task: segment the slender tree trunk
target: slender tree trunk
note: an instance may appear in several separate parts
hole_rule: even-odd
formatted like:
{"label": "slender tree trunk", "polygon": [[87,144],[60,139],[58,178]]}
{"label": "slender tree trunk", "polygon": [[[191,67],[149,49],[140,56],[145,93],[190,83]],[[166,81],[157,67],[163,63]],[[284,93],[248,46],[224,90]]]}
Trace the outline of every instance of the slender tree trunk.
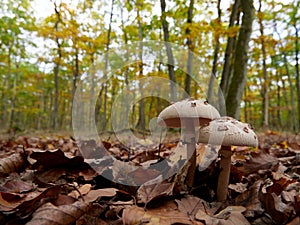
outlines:
{"label": "slender tree trunk", "polygon": [[[142,5],[139,3],[137,3],[137,12],[138,28],[139,46],[139,78],[142,78],[143,76],[143,42],[142,44],[143,38],[143,32],[141,22],[140,12],[140,8],[142,8]],[[139,117],[138,122],[136,126],[137,129],[141,130],[145,130],[146,123],[145,120],[145,108],[144,99],[143,88],[139,81],[139,90],[141,97],[141,99],[139,103],[139,109],[138,107],[139,115],[138,113]]]}
{"label": "slender tree trunk", "polygon": [[[185,90],[187,95],[190,96],[191,92],[191,78],[193,71],[192,72],[193,66],[193,54],[194,48],[193,41],[191,35],[191,31],[189,26],[191,26],[193,17],[194,4],[194,0],[190,0],[190,2],[188,10],[187,24],[188,26],[186,29],[187,40],[188,52],[187,69],[187,73],[185,79]],[[186,97],[188,96],[183,96]]]}
{"label": "slender tree trunk", "polygon": [[260,34],[261,36],[260,41],[261,39],[261,46],[262,56],[263,76],[263,80],[262,85],[263,85],[262,89],[263,105],[263,128],[266,129],[268,128],[269,124],[269,110],[268,112],[269,106],[269,87],[268,82],[269,84],[268,77],[266,61],[266,50],[264,36],[263,16],[263,14],[261,10],[262,6],[262,0],[260,0],[259,3],[258,17]]}
{"label": "slender tree trunk", "polygon": [[[208,93],[208,102],[212,102],[213,92],[213,90],[215,79],[217,75],[217,68],[218,58],[220,46],[219,36],[220,36],[217,31],[215,35],[215,45],[213,61],[212,70],[212,74],[210,77]],[[216,21],[218,27],[221,23],[221,7],[220,9],[221,0],[218,0],[217,6],[218,16],[217,20]]]}
{"label": "slender tree trunk", "polygon": [[247,77],[247,67],[249,44],[250,38],[252,31],[252,25],[254,17],[254,11],[253,0],[244,0],[241,6],[243,12],[242,23],[239,33],[235,54],[234,71],[231,83],[228,90],[228,94],[226,100],[226,106],[228,115],[233,117],[239,119],[240,115],[240,105]]}
{"label": "slender tree trunk", "polygon": [[[287,52],[283,51],[282,54],[287,77],[288,77],[289,86],[290,94],[291,112],[290,110],[291,116],[291,120],[292,126],[291,126],[293,131],[297,131],[299,129],[298,127],[298,123],[296,113],[295,99],[294,92],[293,84],[289,68],[289,65],[286,53]],[[274,29],[278,36],[281,41],[281,36],[279,32],[278,31],[276,26],[274,26]],[[282,42],[280,42],[281,48],[284,49],[283,46]]]}
{"label": "slender tree trunk", "polygon": [[[298,115],[298,119],[296,120],[300,121],[300,82],[299,59],[299,31],[297,27],[297,20],[295,17],[294,22],[294,24],[293,24],[295,31],[295,57],[296,65],[295,63],[296,77],[296,81],[297,99],[297,103]],[[299,1],[298,4],[298,8],[300,4],[300,2]],[[299,128],[298,126],[297,131],[299,131]],[[298,125],[299,126],[299,123]]]}
{"label": "slender tree trunk", "polygon": [[171,46],[171,45],[169,42],[169,32],[168,23],[166,19],[166,4],[165,0],[160,0],[161,6],[161,19],[163,30],[165,45],[167,53],[168,61],[168,71],[170,82],[170,95],[171,101],[176,101],[177,97],[177,93],[176,86],[175,87],[176,81],[174,67],[174,59],[173,52]]}
{"label": "slender tree trunk", "polygon": [[[129,98],[129,71],[127,67],[126,66],[124,73],[125,84],[126,92],[124,104],[125,110],[125,118],[129,118],[130,109]],[[129,60],[129,49],[127,32],[125,30],[124,17],[123,10],[124,6],[121,6],[121,26],[123,33],[124,42],[126,47],[125,50],[126,51],[125,56],[125,61],[128,62]],[[122,125],[121,126],[122,128],[126,126],[126,124],[122,122],[126,120],[121,120]]]}
{"label": "slender tree trunk", "polygon": [[[102,87],[104,90],[104,94],[103,92],[104,97],[103,106],[103,121],[102,125],[103,125],[102,129],[105,130],[107,125],[107,99],[108,85],[106,81],[107,77],[108,69],[108,59],[110,47],[111,37],[112,23],[114,4],[114,0],[111,0],[111,10],[110,14],[109,27],[107,33],[107,39],[105,52],[104,73],[104,80],[105,82]],[[100,97],[101,99],[101,94]]]}
{"label": "slender tree trunk", "polygon": [[[57,54],[58,58],[55,64],[54,71],[54,87],[55,91],[54,96],[54,106],[53,115],[52,128],[55,130],[59,129],[58,128],[58,115],[59,101],[58,103],[59,95],[59,73],[62,55],[62,53],[60,39],[59,37],[56,37],[55,40],[57,47]],[[54,27],[55,31],[58,31],[58,26],[60,22],[61,24],[61,17],[60,13],[57,8],[56,3],[54,3],[55,7],[55,11],[57,18],[56,22]]]}
{"label": "slender tree trunk", "polygon": [[276,80],[277,86],[276,95],[277,99],[276,100],[277,108],[276,112],[277,122],[277,129],[281,128],[282,127],[281,114],[281,86],[279,85],[280,81],[279,73],[277,71],[277,67],[276,70]]}
{"label": "slender tree trunk", "polygon": [[[221,80],[220,87],[223,93],[224,97],[226,98],[229,85],[231,71],[232,57],[234,51],[235,41],[236,43],[236,39],[235,35],[234,37],[229,36],[227,42],[226,51],[225,49],[224,63]],[[240,1],[242,0],[235,0],[232,10],[230,18],[229,27],[229,29],[234,26],[235,22],[238,18],[239,13]]]}
{"label": "slender tree trunk", "polygon": [[[15,122],[15,104],[17,92],[16,87],[17,89],[17,76],[18,72],[16,71],[15,75],[14,73],[14,78],[13,82],[12,91],[13,91],[12,96],[10,100],[10,115],[9,120],[10,122],[9,127],[12,128],[13,128],[14,125],[18,125],[13,123]],[[17,68],[19,67],[17,63],[16,66],[17,64]]]}
{"label": "slender tree trunk", "polygon": [[[12,68],[11,61],[11,57],[12,51],[11,47],[9,47],[8,51],[7,62],[7,71],[6,75],[5,86],[7,89],[8,90],[10,90],[11,86],[10,88],[11,71],[11,66]],[[4,126],[6,129],[9,128],[10,122],[8,119],[9,119],[9,110],[8,112],[9,107],[8,102],[9,104],[9,95],[7,92],[4,96],[4,112],[3,116]]]}

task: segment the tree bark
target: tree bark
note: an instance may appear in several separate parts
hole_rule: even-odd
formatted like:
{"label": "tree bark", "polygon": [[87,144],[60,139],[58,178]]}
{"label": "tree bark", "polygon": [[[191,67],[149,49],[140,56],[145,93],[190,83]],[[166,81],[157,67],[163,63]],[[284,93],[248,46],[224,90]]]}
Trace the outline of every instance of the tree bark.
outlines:
{"label": "tree bark", "polygon": [[[137,14],[138,28],[139,48],[138,56],[139,58],[139,78],[142,78],[143,76],[143,42],[142,44],[143,38],[143,31],[141,22],[140,11],[141,7],[142,9],[142,4],[137,2]],[[141,97],[141,99],[139,103],[139,107],[138,109],[139,113],[139,117],[138,122],[136,126],[137,129],[141,130],[145,130],[146,125],[145,116],[145,106],[144,99],[143,88],[139,81],[139,90]]]}
{"label": "tree bark", "polygon": [[258,15],[259,27],[261,38],[260,37],[261,43],[262,58],[263,74],[263,85],[262,89],[263,105],[263,128],[266,129],[268,128],[269,124],[269,110],[268,112],[269,104],[269,87],[268,82],[269,84],[268,77],[266,61],[266,49],[264,37],[263,15],[263,14],[261,10],[262,6],[262,0],[260,0],[259,3]]}
{"label": "tree bark", "polygon": [[[221,80],[220,87],[223,93],[224,97],[226,97],[228,89],[230,78],[231,73],[232,55],[234,51],[235,41],[236,43],[236,37],[233,37],[229,36],[227,42],[226,51],[225,49],[224,63]],[[230,18],[229,27],[230,28],[234,26],[235,22],[237,19],[239,14],[240,0],[235,0],[232,10]]]}
{"label": "tree bark", "polygon": [[171,101],[175,102],[177,98],[177,94],[176,85],[175,87],[176,81],[174,67],[174,58],[173,53],[170,42],[169,41],[169,32],[168,23],[166,19],[166,4],[165,0],[160,0],[161,6],[161,19],[164,37],[164,40],[167,53],[168,63],[168,73],[170,81],[170,97]]}
{"label": "tree bark", "polygon": [[232,117],[239,119],[240,115],[240,105],[247,77],[247,67],[249,44],[250,38],[252,31],[252,25],[254,17],[254,11],[253,0],[244,0],[241,6],[243,13],[242,22],[240,30],[235,53],[234,70],[232,80],[228,90],[228,94],[226,100],[227,114]]}
{"label": "tree bark", "polygon": [[[291,126],[293,131],[297,131],[298,129],[298,123],[296,113],[295,98],[294,93],[293,84],[290,72],[289,65],[286,53],[284,50],[282,53],[284,65],[288,79],[290,93],[291,111],[288,112],[291,114],[291,120],[288,121],[291,121]],[[274,26],[274,29],[278,36],[281,41],[281,36],[279,32],[278,31],[276,26]],[[282,42],[280,42],[281,48],[284,49]],[[288,103],[287,101],[287,105],[288,107]]]}
{"label": "tree bark", "polygon": [[[218,58],[220,47],[219,35],[217,31],[216,30],[215,39],[215,45],[213,61],[212,70],[212,75],[210,76],[208,94],[208,102],[212,102],[213,92],[213,90],[215,79],[217,75],[217,68]],[[221,0],[218,0],[217,6],[218,16],[217,21],[216,19],[217,26],[219,26],[221,22],[221,7],[220,9]]]}
{"label": "tree bark", "polygon": [[[190,96],[191,92],[191,78],[193,71],[192,72],[193,64],[193,55],[194,47],[192,38],[190,34],[191,34],[191,31],[189,26],[192,24],[193,15],[194,5],[194,0],[190,0],[190,2],[188,10],[187,24],[188,26],[186,29],[187,40],[188,52],[187,69],[187,73],[185,79],[185,90],[187,95]],[[188,97],[186,96],[185,96],[183,97]]]}
{"label": "tree bark", "polygon": [[[55,91],[54,96],[54,107],[52,121],[52,128],[55,130],[59,129],[58,128],[58,113],[59,101],[58,103],[59,95],[59,73],[62,55],[62,51],[61,48],[62,44],[59,37],[56,37],[55,40],[57,47],[57,52],[58,58],[55,63],[54,72],[54,87]],[[61,24],[61,16],[59,11],[58,11],[56,3],[54,3],[56,16],[57,16],[57,19],[54,27],[55,31],[58,31],[58,26],[60,22]]]}
{"label": "tree bark", "polygon": [[[300,1],[299,0],[295,9],[296,11],[293,16],[293,26],[295,30],[295,57],[296,65],[295,63],[296,77],[296,83],[297,97],[297,101],[298,119],[296,120],[300,121],[300,83],[299,58],[299,30],[297,26],[298,19],[297,19],[296,15],[300,5]],[[297,131],[299,131],[299,125],[298,123]]]}

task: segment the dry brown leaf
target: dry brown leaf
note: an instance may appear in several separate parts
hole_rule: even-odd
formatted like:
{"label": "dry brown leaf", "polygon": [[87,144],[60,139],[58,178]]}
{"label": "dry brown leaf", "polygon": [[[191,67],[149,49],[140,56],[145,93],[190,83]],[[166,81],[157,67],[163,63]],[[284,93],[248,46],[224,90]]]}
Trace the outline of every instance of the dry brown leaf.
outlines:
{"label": "dry brown leaf", "polygon": [[190,196],[190,195],[183,198],[180,200],[175,200],[178,206],[179,211],[188,215],[192,216],[193,219],[195,216],[195,215],[199,209],[199,207],[201,207],[203,202],[204,201],[199,198],[194,196]]}
{"label": "dry brown leaf", "polygon": [[33,163],[32,168],[40,170],[53,168],[61,166],[75,166],[78,168],[79,165],[83,163],[84,159],[80,156],[76,156],[72,157],[66,155],[62,150],[58,149],[54,150],[42,151],[39,150],[37,151],[33,151],[29,156],[31,159],[37,160]]}
{"label": "dry brown leaf", "polygon": [[254,183],[254,184],[247,188],[247,190],[238,196],[235,200],[235,204],[237,205],[241,205],[247,208],[246,209],[245,215],[247,215],[247,217],[254,217],[262,214],[264,210],[262,208],[261,203],[258,198],[259,189],[261,185],[261,181],[259,180]]}
{"label": "dry brown leaf", "polygon": [[90,192],[92,185],[90,184],[86,184],[82,185],[82,186],[77,189],[79,190],[74,190],[68,194],[70,196],[77,199],[81,196],[85,195]]}
{"label": "dry brown leaf", "polygon": [[103,189],[92,190],[88,192],[86,196],[84,196],[84,200],[87,202],[92,202],[96,201],[99,197],[111,197],[115,196],[118,190],[119,189],[111,188],[105,188]]}
{"label": "dry brown leaf", "polygon": [[19,175],[15,175],[17,176],[12,176],[14,177],[8,180],[1,186],[0,187],[0,191],[3,191],[13,193],[23,193],[28,192],[34,189],[34,185],[32,183],[28,182],[22,181]]}
{"label": "dry brown leaf", "polygon": [[4,192],[0,192],[0,210],[4,212],[7,211],[9,211],[13,209],[19,205],[21,200],[24,198],[24,197],[18,194],[8,193]]}
{"label": "dry brown leaf", "polygon": [[144,210],[144,209],[136,206],[132,206],[132,207],[124,209],[122,219],[123,217],[123,224],[126,225],[135,225],[142,224],[155,225],[159,224],[160,225],[183,224],[199,224],[197,225],[203,224],[196,221],[192,221],[187,215],[173,208],[169,208],[165,206],[161,206],[160,208]]}
{"label": "dry brown leaf", "polygon": [[30,200],[29,201],[26,197],[26,201],[24,201],[15,208],[14,207],[14,211],[16,211],[16,215],[22,218],[25,218],[38,208],[41,204],[47,202],[51,200],[55,200],[63,190],[62,186],[61,185],[57,185],[49,188],[38,194],[36,193],[33,194],[33,197],[29,196]]}
{"label": "dry brown leaf", "polygon": [[105,211],[105,207],[102,206],[98,204],[92,204],[88,211],[82,216],[78,219],[76,221],[76,225],[106,225],[110,223],[108,223],[100,218],[99,219],[99,215],[100,215]]}
{"label": "dry brown leaf", "polygon": [[276,221],[276,223],[283,224],[287,222],[290,217],[291,219],[292,213],[293,215],[293,210],[291,206],[286,204],[282,202],[281,198],[274,193],[261,193],[261,194],[259,198],[261,202],[263,207],[267,213],[271,216],[273,221]]}
{"label": "dry brown leaf", "polygon": [[245,225],[251,225],[243,215],[242,212],[244,212],[245,208],[241,206],[229,206],[217,214],[215,215],[210,215],[203,211],[204,210],[199,210],[196,215],[195,218],[200,221],[204,221],[206,225],[217,225],[215,224],[222,225],[238,225],[236,224]]}
{"label": "dry brown leaf", "polygon": [[57,207],[50,203],[47,203],[43,205],[34,212],[31,221],[28,222],[27,225],[59,225],[57,224],[66,225],[73,224],[78,219],[87,212],[89,205],[89,204],[82,202],[78,201],[71,205],[65,205],[59,206]]}
{"label": "dry brown leaf", "polygon": [[25,165],[24,154],[20,153],[15,153],[17,154],[13,154],[8,157],[0,159],[0,175],[5,175],[14,172],[18,171],[24,167]]}
{"label": "dry brown leaf", "polygon": [[143,203],[147,204],[151,201],[159,198],[163,196],[169,196],[173,194],[174,183],[170,183],[166,181],[163,181],[163,182],[151,184],[149,185],[143,185],[139,188],[137,192],[137,199]]}

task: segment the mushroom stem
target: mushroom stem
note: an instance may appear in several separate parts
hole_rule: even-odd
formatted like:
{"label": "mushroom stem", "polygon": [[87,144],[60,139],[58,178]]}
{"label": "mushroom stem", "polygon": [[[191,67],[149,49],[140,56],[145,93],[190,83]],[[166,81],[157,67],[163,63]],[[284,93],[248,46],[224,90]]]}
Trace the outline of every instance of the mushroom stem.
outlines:
{"label": "mushroom stem", "polygon": [[220,201],[224,201],[227,199],[228,187],[230,174],[231,164],[231,154],[232,156],[231,150],[231,146],[221,146],[219,153],[221,157],[220,164],[220,172],[218,180],[217,189],[217,200]]}
{"label": "mushroom stem", "polygon": [[186,124],[186,128],[185,141],[187,144],[187,158],[190,164],[187,174],[186,181],[187,186],[191,188],[193,186],[195,173],[196,165],[196,147],[195,134],[196,136],[194,121],[188,121]]}

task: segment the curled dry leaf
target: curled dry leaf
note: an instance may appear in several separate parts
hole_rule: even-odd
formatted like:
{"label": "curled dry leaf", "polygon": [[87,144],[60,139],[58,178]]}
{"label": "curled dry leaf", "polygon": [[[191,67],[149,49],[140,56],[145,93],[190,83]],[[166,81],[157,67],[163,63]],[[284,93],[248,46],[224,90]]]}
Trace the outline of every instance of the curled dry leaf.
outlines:
{"label": "curled dry leaf", "polygon": [[62,224],[67,225],[72,224],[83,215],[88,211],[89,204],[82,202],[78,201],[73,204],[69,205],[64,205],[56,207],[51,203],[47,203],[43,205],[35,211],[31,220],[25,225],[53,225]]}
{"label": "curled dry leaf", "polygon": [[17,175],[17,176],[11,179],[7,180],[4,184],[0,186],[0,191],[3,191],[13,193],[23,193],[28,192],[34,189],[34,184],[26,181],[21,180],[20,176]]}
{"label": "curled dry leaf", "polygon": [[222,225],[235,225],[239,224],[244,225],[250,225],[250,224],[247,220],[242,213],[243,212],[245,211],[245,208],[241,206],[229,206],[217,214],[215,215],[210,215],[205,212],[206,211],[200,210],[198,211],[195,217],[196,219],[200,221],[204,221],[206,225],[217,225],[215,224]]}
{"label": "curled dry leaf", "polygon": [[175,200],[178,206],[179,211],[188,215],[192,216],[192,218],[194,218],[196,213],[202,205],[203,202],[204,201],[199,198],[194,196],[190,196],[190,195],[183,198],[180,200]]}
{"label": "curled dry leaf", "polygon": [[119,189],[111,188],[106,188],[102,189],[92,190],[87,193],[88,194],[84,196],[84,200],[87,202],[93,202],[97,200],[98,198],[103,197],[114,197],[116,194],[118,190]]}
{"label": "curled dry leaf", "polygon": [[154,209],[149,209],[145,211],[144,209],[136,206],[132,206],[132,207],[124,209],[122,219],[123,217],[123,224],[126,225],[135,225],[142,224],[155,225],[160,224],[160,225],[183,224],[193,224],[204,225],[201,223],[196,221],[192,221],[188,216],[188,215],[178,211],[176,208],[164,206]]}
{"label": "curled dry leaf", "polygon": [[83,185],[76,190],[74,190],[70,193],[68,195],[72,197],[77,199],[82,196],[85,195],[90,192],[92,185],[90,184],[85,184]]}
{"label": "curled dry leaf", "polygon": [[8,157],[0,159],[0,175],[5,175],[14,172],[18,171],[24,167],[25,165],[24,154],[20,153],[17,153],[13,154]]}
{"label": "curled dry leaf", "polygon": [[282,196],[277,196],[274,192],[272,193],[261,193],[259,197],[263,207],[268,214],[272,217],[272,220],[279,224],[283,224],[287,222],[292,215],[293,217],[293,210],[291,206],[286,204],[282,202],[281,197]]}
{"label": "curled dry leaf", "polygon": [[84,161],[83,157],[80,156],[68,157],[62,150],[58,149],[57,150],[41,151],[35,151],[31,153],[29,157],[36,160],[33,164],[32,167],[34,169],[38,169],[40,170],[53,168],[61,166],[70,166],[70,167],[74,166],[78,167]]}
{"label": "curled dry leaf", "polygon": [[137,196],[139,200],[143,203],[147,204],[151,201],[159,198],[163,196],[169,196],[173,194],[174,183],[170,183],[166,181],[161,182],[147,185],[145,184],[140,187],[137,192]]}

